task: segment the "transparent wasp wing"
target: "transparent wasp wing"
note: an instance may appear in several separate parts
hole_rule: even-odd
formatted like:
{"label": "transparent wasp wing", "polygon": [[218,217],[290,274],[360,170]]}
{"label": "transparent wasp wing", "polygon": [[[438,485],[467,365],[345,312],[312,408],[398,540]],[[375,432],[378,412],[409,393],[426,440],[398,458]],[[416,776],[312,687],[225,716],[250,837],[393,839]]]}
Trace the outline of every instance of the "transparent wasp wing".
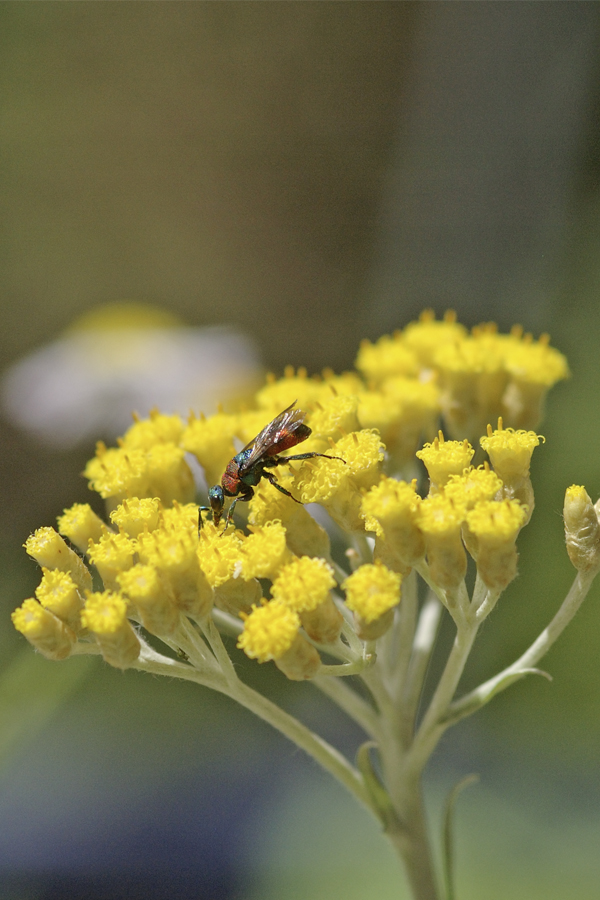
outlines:
{"label": "transparent wasp wing", "polygon": [[274,455],[268,451],[283,440],[289,433],[294,431],[296,426],[304,421],[306,414],[302,409],[294,409],[295,401],[263,428],[261,432],[243,448],[242,452],[251,451],[240,466],[239,471],[240,476],[249,470],[257,461],[266,456]]}

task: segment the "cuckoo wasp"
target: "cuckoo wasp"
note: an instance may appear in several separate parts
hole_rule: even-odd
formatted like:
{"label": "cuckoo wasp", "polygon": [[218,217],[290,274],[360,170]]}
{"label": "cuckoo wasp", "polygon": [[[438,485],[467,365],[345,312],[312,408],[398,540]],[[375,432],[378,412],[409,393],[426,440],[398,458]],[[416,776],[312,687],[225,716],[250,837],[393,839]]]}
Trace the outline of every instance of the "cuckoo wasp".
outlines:
{"label": "cuckoo wasp", "polygon": [[[310,452],[289,456],[279,456],[281,452],[293,447],[307,439],[311,433],[311,429],[303,422],[307,414],[299,409],[294,409],[296,400],[263,428],[261,432],[230,460],[221,479],[221,483],[211,488],[208,493],[214,524],[218,526],[223,515],[224,502],[226,497],[234,498],[227,515],[225,529],[229,525],[237,501],[250,501],[254,494],[254,489],[264,477],[281,493],[292,498],[295,502],[300,503],[289,491],[280,485],[270,469],[297,460],[303,460],[320,457],[345,461],[340,457],[314,452]],[[202,525],[201,511],[209,511],[209,507],[200,507],[200,525]]]}

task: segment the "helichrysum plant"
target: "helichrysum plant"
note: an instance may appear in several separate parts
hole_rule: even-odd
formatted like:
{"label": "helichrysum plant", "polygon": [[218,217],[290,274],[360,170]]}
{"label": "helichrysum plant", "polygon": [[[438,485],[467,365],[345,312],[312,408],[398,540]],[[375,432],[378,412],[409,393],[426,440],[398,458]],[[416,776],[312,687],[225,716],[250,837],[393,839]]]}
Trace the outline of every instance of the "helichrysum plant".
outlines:
{"label": "helichrysum plant", "polygon": [[[15,627],[46,657],[58,661],[77,654],[99,654],[109,665],[193,681],[231,697],[282,732],[338,779],[377,819],[402,860],[415,900],[453,897],[448,858],[445,880],[434,871],[422,795],[422,771],[445,730],[532,671],[577,611],[600,567],[600,528],[595,506],[581,485],[566,490],[564,513],[567,552],[577,572],[571,589],[545,630],[513,664],[462,696],[458,685],[479,629],[518,572],[517,536],[534,513],[534,493],[530,477],[530,457],[543,439],[537,433],[548,388],[568,375],[566,360],[543,336],[537,341],[517,328],[505,335],[489,324],[468,331],[448,313],[441,322],[428,312],[399,332],[361,345],[353,372],[308,377],[303,369],[270,379],[256,394],[254,408],[206,417],[153,414],[146,420],[136,420],[114,449],[100,443],[84,474],[106,503],[106,523],[87,505],[74,505],[58,518],[58,529],[42,526],[24,544],[43,570],[37,591],[12,614]],[[229,652],[233,643],[258,664],[273,663],[287,679],[310,681],[359,725],[366,737],[353,760],[240,679]],[[219,486],[225,469],[244,444],[256,451],[256,437],[289,406],[305,413],[303,435],[286,443],[273,436],[253,454],[264,466],[234,469],[232,496],[241,499],[232,518],[199,511],[195,483],[185,454],[193,454],[203,468],[208,484]],[[424,687],[442,616],[452,618],[455,636],[436,685]],[[325,514],[315,518],[304,504],[320,504],[346,546],[332,554]],[[307,457],[285,465],[278,455],[281,447]]]}

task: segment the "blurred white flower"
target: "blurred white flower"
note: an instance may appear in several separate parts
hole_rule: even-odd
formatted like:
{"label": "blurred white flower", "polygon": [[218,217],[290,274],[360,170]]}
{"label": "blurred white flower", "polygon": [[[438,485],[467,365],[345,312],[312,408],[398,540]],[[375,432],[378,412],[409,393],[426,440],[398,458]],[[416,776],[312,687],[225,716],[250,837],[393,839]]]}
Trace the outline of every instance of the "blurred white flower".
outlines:
{"label": "blurred white flower", "polygon": [[54,447],[66,449],[89,439],[112,439],[131,425],[133,410],[144,418],[154,406],[166,414],[178,412],[185,417],[190,410],[212,414],[220,402],[237,401],[251,395],[260,381],[262,372],[256,348],[249,338],[226,327],[193,328],[184,326],[170,313],[137,303],[115,303],[96,308],[79,319],[58,339],[15,363],[4,373],[0,386],[2,404],[5,414],[16,424]]}

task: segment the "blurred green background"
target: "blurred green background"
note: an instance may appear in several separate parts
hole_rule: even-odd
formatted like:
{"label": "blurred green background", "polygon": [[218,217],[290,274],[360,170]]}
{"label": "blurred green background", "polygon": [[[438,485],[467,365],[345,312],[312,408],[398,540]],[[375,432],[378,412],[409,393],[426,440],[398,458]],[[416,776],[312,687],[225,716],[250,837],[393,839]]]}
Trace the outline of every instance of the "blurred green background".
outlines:
{"label": "blurred green background", "polygon": [[[514,659],[548,621],[573,578],[563,545],[561,511],[565,486],[579,482],[598,497],[600,284],[600,14],[597,4],[336,2],[304,3],[155,2],[97,3],[0,3],[0,126],[2,130],[1,368],[56,337],[76,316],[101,303],[132,299],[167,307],[192,326],[231,323],[256,338],[268,368],[305,364],[310,370],[350,367],[360,338],[402,327],[424,307],[455,308],[467,326],[486,320],[552,334],[553,343],[569,356],[573,378],[550,395],[544,445],[534,455],[535,517],[520,540],[521,571],[476,644],[465,689]],[[20,548],[28,533],[90,494],[79,474],[93,446],[58,454],[4,423],[0,442],[2,619],[0,837],[0,894],[18,900],[174,897],[249,900],[399,898],[397,864],[368,818],[295,749],[238,708],[204,691],[76,660],[57,665],[34,656],[11,629],[8,614],[37,584],[37,569]],[[600,888],[600,681],[599,592],[596,586],[578,617],[542,664],[555,681],[531,678],[498,697],[481,715],[449,732],[431,764],[429,785],[433,823],[449,786],[468,771],[482,775],[458,805],[459,900],[598,898]],[[282,684],[275,672],[240,662],[246,675],[350,753],[358,736],[310,687]]]}

